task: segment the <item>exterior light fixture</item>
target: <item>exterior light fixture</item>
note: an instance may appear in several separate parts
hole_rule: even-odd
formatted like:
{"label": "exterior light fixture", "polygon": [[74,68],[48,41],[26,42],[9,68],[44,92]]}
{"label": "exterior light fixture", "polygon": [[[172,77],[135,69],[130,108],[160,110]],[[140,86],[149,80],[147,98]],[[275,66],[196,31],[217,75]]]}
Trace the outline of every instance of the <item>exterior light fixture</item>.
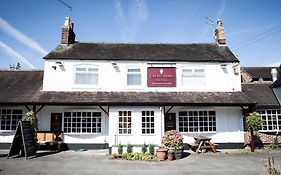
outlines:
{"label": "exterior light fixture", "polygon": [[62,66],[64,64],[60,61],[56,61],[58,62],[54,62],[60,66]]}

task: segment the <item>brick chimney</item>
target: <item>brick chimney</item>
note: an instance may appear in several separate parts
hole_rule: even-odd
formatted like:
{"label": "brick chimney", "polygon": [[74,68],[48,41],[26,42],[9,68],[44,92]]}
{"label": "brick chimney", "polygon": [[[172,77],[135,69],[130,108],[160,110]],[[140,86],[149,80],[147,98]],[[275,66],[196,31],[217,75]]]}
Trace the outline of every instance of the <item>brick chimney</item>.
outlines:
{"label": "brick chimney", "polygon": [[62,44],[71,44],[75,42],[75,34],[73,30],[74,28],[74,24],[70,21],[70,17],[66,17],[65,20],[64,25],[62,27],[61,43]]}
{"label": "brick chimney", "polygon": [[224,33],[224,29],[222,25],[222,22],[219,18],[217,22],[217,27],[215,31],[215,35],[216,43],[220,45],[226,45],[226,41]]}

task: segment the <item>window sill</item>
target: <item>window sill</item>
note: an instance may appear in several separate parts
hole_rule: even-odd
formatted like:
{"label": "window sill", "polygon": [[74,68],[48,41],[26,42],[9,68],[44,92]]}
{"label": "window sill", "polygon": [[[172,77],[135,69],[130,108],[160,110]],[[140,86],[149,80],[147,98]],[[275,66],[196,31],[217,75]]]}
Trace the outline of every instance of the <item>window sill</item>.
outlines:
{"label": "window sill", "polygon": [[205,134],[215,134],[218,132],[215,131],[211,132],[179,132],[183,134],[183,135],[187,134],[191,135],[189,134],[198,134],[196,135]]}
{"label": "window sill", "polygon": [[154,136],[158,136],[155,134],[141,134],[141,136],[149,136],[153,137]]}
{"label": "window sill", "polygon": [[64,135],[100,135],[103,133],[64,133]]}
{"label": "window sill", "polygon": [[272,133],[281,132],[281,130],[260,130],[257,132],[266,133]]}
{"label": "window sill", "polygon": [[114,135],[117,136],[135,136],[132,134],[116,134],[118,135]]}
{"label": "window sill", "polygon": [[101,87],[100,86],[90,85],[75,85],[71,88],[75,90],[78,89],[76,90],[85,89],[101,89]]}
{"label": "window sill", "polygon": [[15,133],[16,130],[0,130],[0,134],[3,133]]}

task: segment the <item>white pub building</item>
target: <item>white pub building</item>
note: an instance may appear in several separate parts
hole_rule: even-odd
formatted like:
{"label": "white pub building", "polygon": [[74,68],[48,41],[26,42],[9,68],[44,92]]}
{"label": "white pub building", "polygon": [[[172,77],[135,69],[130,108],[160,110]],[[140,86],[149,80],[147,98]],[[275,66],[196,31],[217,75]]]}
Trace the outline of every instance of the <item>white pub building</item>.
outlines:
{"label": "white pub building", "polygon": [[219,19],[216,31],[216,39],[214,43],[171,44],[161,43],[114,43],[76,42],[73,30],[73,24],[67,17],[62,28],[62,42],[52,51],[44,57],[45,62],[44,71],[0,71],[0,115],[1,119],[0,140],[0,147],[11,143],[13,138],[17,121],[29,110],[35,111],[38,118],[40,131],[62,131],[63,141],[71,148],[109,148],[120,143],[125,145],[129,143],[133,145],[150,144],[161,145],[161,138],[167,130],[177,130],[182,133],[186,144],[194,142],[193,136],[201,135],[212,138],[212,142],[217,143],[219,148],[240,148],[244,146],[244,137],[243,110],[255,104],[241,89],[241,78],[239,61],[227,46],[221,21]]}

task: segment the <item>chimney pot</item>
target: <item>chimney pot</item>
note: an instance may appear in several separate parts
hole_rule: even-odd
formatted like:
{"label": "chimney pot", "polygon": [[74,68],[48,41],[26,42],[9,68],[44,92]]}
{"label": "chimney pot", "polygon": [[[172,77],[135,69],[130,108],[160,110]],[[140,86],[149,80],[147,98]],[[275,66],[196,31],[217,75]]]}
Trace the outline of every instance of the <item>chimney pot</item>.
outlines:
{"label": "chimney pot", "polygon": [[224,33],[224,29],[222,25],[222,20],[218,19],[217,23],[217,27],[215,31],[215,36],[217,44],[222,45],[226,45],[226,41]]}
{"label": "chimney pot", "polygon": [[276,81],[278,77],[278,73],[276,68],[272,68],[271,70],[272,82],[275,82]]}

